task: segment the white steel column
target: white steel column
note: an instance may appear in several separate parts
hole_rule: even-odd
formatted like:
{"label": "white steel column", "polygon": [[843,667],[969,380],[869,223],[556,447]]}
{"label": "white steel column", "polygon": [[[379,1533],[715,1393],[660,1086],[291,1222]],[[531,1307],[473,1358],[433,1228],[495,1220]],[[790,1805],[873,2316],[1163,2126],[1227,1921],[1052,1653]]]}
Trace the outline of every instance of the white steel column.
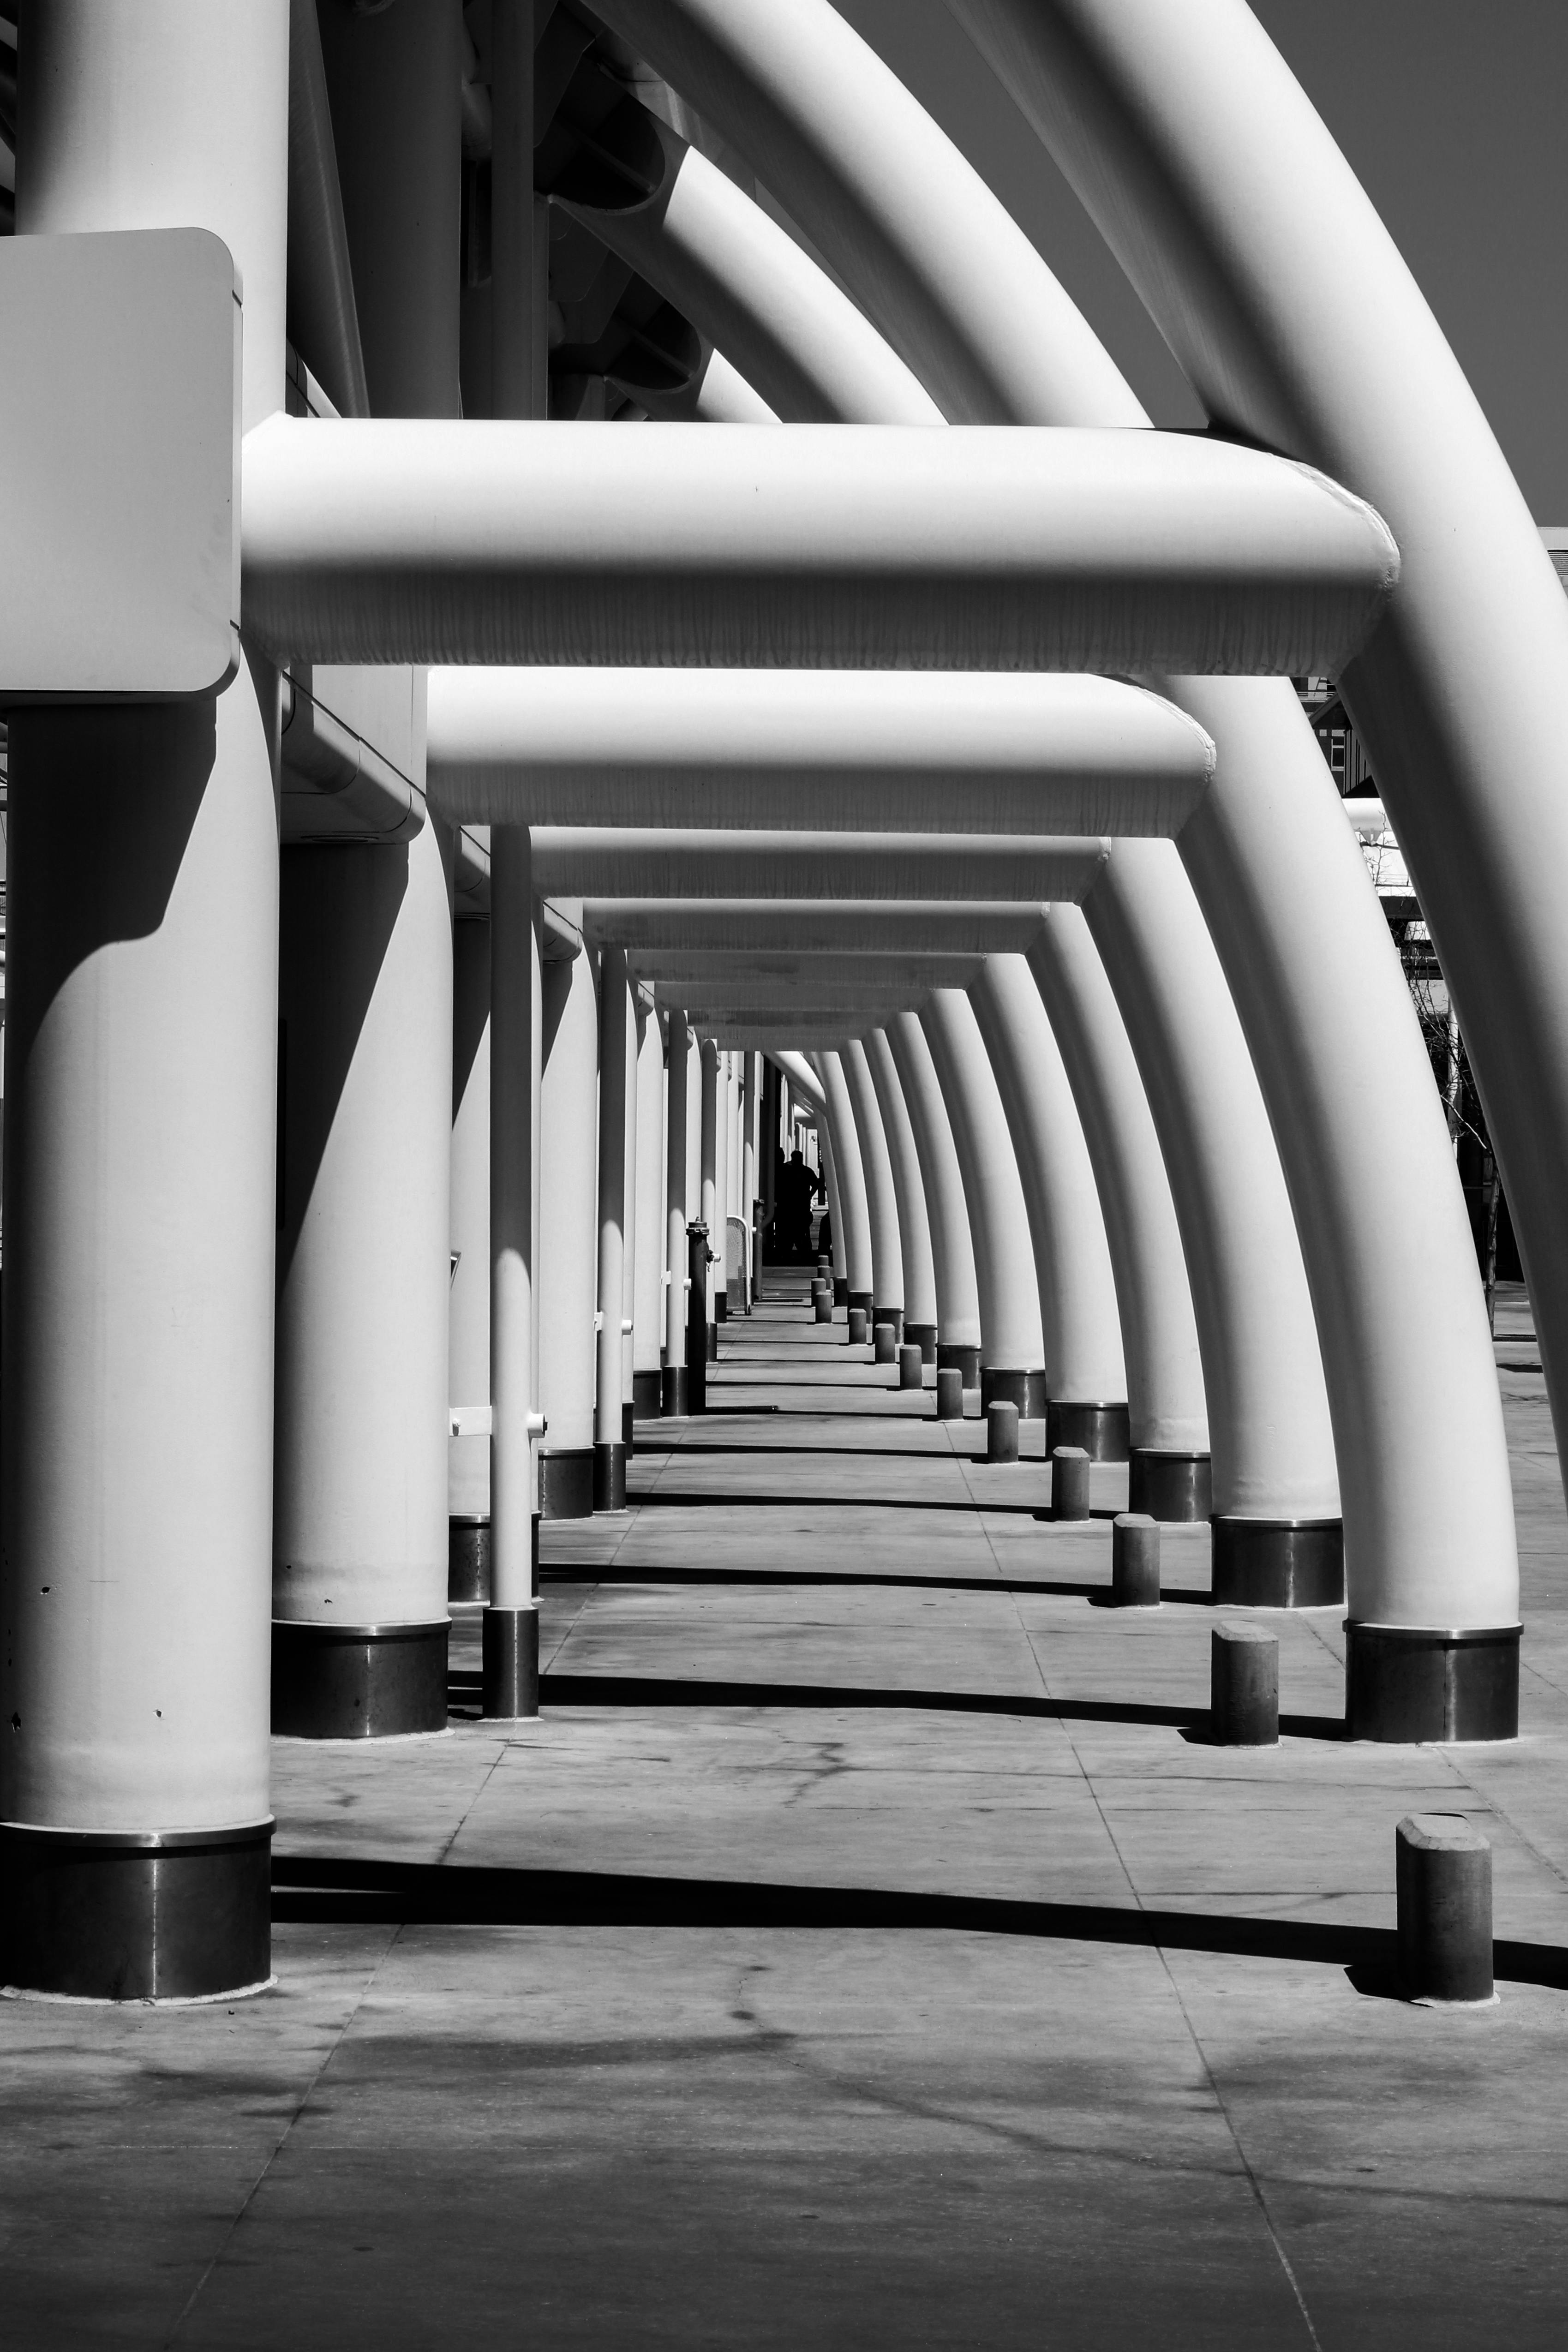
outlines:
{"label": "white steel column", "polygon": [[1130,1427],[1129,1509],[1168,1520],[1207,1519],[1212,1502],[1207,1412],[1193,1298],[1171,1186],[1144,1087],[1110,981],[1079,907],[1054,906],[1028,955],[1073,1090],[1094,1172],[1115,1276],[1128,1384]]}
{"label": "white steel column", "polygon": [[981,1332],[980,1392],[983,1412],[994,1400],[1014,1402],[1021,1418],[1044,1419],[1047,1402],[1038,1287],[1021,1178],[999,1091],[969,998],[960,990],[933,990],[919,1016],[949,1113],[967,1205],[980,1304]]}
{"label": "white steel column", "polygon": [[864,1041],[867,1062],[876,1091],[890,1160],[898,1214],[902,1264],[904,1311],[902,1336],[905,1343],[920,1346],[923,1362],[935,1363],[938,1334],[938,1305],[930,1217],[917,1143],[888,1037],[882,1030],[869,1032]]}
{"label": "white steel column", "polygon": [[960,1370],[965,1391],[979,1390],[982,1328],[977,1276],[963,1181],[949,1115],[925,1033],[916,1013],[895,1014],[885,1028],[918,1150],[928,1212],[937,1304],[937,1368]]}
{"label": "white steel column", "polygon": [[994,954],[968,992],[1001,1094],[1026,1200],[1037,1281],[1047,1388],[1047,1452],[1061,1444],[1083,1446],[1092,1459],[1122,1461],[1128,1457],[1129,1419],[1120,1318],[1103,1216],[1082,1128],[1051,1024],[1028,966],[1021,953]]}
{"label": "white steel column", "polygon": [[[286,848],[281,866],[280,1004],[287,1045],[284,1097],[286,1207],[280,1228],[274,1599],[274,1728],[313,1737],[389,1736],[447,1727],[448,1380],[453,956],[449,835],[434,817],[404,846]],[[451,257],[458,223],[460,163],[457,26],[440,11],[397,11],[371,18],[333,8],[321,12],[322,48],[370,404],[378,419],[458,417],[458,289]],[[414,691],[411,772],[423,782],[423,691]]]}
{"label": "white steel column", "polygon": [[1293,1215],[1253,1062],[1211,937],[1171,843],[1120,842],[1083,909],[1124,1018],[1161,1140],[1183,1237],[1197,1322],[1211,1433],[1215,1598],[1231,1605],[1329,1605],[1342,1597],[1342,1546],[1336,1461],[1317,1333]]}
{"label": "white steel column", "polygon": [[[0,1556],[6,1640],[0,1647],[0,1979],[25,1990],[116,2000],[234,1993],[269,1977],[268,1674],[276,1130],[278,680],[249,656],[216,705],[10,712],[3,1430]],[[288,47],[287,0],[217,11],[197,0],[126,10],[109,0],[79,0],[27,15],[21,66],[28,96],[17,157],[17,232],[28,235],[195,225],[224,237],[244,278],[244,420],[257,423],[283,400]]]}
{"label": "white steel column", "polygon": [[640,1009],[636,1139],[636,1255],[633,1311],[633,1411],[635,1419],[658,1419],[661,1409],[660,1356],[665,1292],[666,1250],[666,1113],[665,1047],[659,1013],[654,1006]]}
{"label": "white steel column", "polygon": [[453,1424],[447,1445],[448,1601],[454,1604],[481,1602],[489,1599],[490,1569],[489,1389],[490,921],[467,919],[453,925],[453,1065],[450,1160],[451,1275],[449,1302],[448,1395]]}
{"label": "white steel column", "polygon": [[713,1270],[713,1318],[715,1325],[728,1319],[730,1309],[729,1283],[729,1220],[732,1213],[736,1177],[736,1118],[734,1057],[728,1050],[718,1053],[716,1083],[715,1204],[718,1229],[710,1243],[717,1255]]}
{"label": "white steel column", "polygon": [[543,992],[537,905],[533,896],[530,841],[526,828],[501,827],[491,833],[490,902],[491,1073],[490,1183],[491,1592],[482,1622],[482,1713],[486,1717],[520,1718],[538,1712],[538,1546],[540,1487],[536,1405],[540,1393],[540,1148]]}
{"label": "white steel column", "polygon": [[622,1410],[623,1352],[621,1326],[625,1287],[626,1175],[628,1132],[627,1075],[633,1024],[625,948],[606,946],[600,963],[599,1013],[597,1324],[594,1426],[593,1507],[596,1512],[624,1509],[626,1451]]}
{"label": "white steel column", "polygon": [[718,1303],[722,1276],[724,1076],[718,1050],[711,1038],[703,1038],[700,1046],[701,1089],[700,1097],[700,1184],[699,1221],[706,1230],[708,1254],[704,1281],[704,1309],[708,1362],[717,1355]]}
{"label": "white steel column", "polygon": [[[482,1711],[485,1717],[517,1718],[538,1714],[538,1543],[540,1511],[540,1239],[543,989],[539,921],[527,829],[498,826],[491,831],[491,897],[493,1105],[491,1130],[492,1601],[483,1619]],[[495,416],[543,415],[544,339],[534,270],[532,159],[533,0],[496,0],[491,14],[492,240],[490,402]]]}
{"label": "white steel column", "polygon": [[542,1518],[588,1516],[593,1507],[593,1461],[595,1353],[597,1098],[598,1017],[593,950],[582,944],[573,955],[543,964],[544,1006],[541,1120],[539,1308],[539,1402],[547,1423],[540,1461],[540,1508]]}
{"label": "white steel column", "polygon": [[830,1238],[831,1274],[834,1307],[847,1305],[849,1292],[847,1252],[845,1223],[830,1119],[825,1108],[816,1113],[815,1121],[821,1176],[826,1192]]}
{"label": "white steel column", "polygon": [[685,1013],[677,1008],[669,1013],[666,1063],[667,1104],[666,1275],[663,1359],[660,1378],[660,1413],[679,1417],[688,1412],[687,1322],[689,1151],[689,1035]]}
{"label": "white steel column", "polygon": [[889,1149],[864,1045],[858,1039],[849,1039],[838,1054],[858,1134],[867,1192],[872,1254],[874,1305],[868,1316],[868,1331],[880,1322],[892,1326],[897,1341],[903,1338],[905,1303],[900,1223]]}
{"label": "white steel column", "polygon": [[870,1312],[874,1305],[874,1275],[870,1220],[863,1163],[849,1094],[838,1052],[826,1049],[808,1057],[823,1084],[833,1172],[838,1196],[833,1202],[836,1269],[841,1230],[847,1286],[846,1305]]}
{"label": "white steel column", "polygon": [[762,1108],[761,1056],[750,1051],[743,1057],[742,1102],[742,1205],[745,1239],[745,1312],[751,1313],[757,1273],[755,1259],[756,1211],[760,1201],[759,1140]]}
{"label": "white steel column", "polygon": [[447,1353],[452,1013],[449,876],[434,825],[405,846],[305,848],[283,852],[279,1004],[284,1067],[279,1265],[274,1549],[273,1724],[297,1736],[373,1737],[445,1729],[447,1628]]}
{"label": "white steel column", "polygon": [[637,1216],[638,1090],[639,1056],[647,1008],[635,984],[628,981],[629,999],[626,1042],[626,1107],[623,1197],[623,1278],[620,1317],[620,1441],[629,1455],[633,1444],[635,1319],[638,1220]]}
{"label": "white steel column", "polygon": [[704,1242],[700,1280],[693,1281],[691,1225],[703,1221],[703,1141],[706,1088],[702,1043],[688,1019],[686,1097],[687,1128],[685,1226],[681,1262],[686,1319],[687,1412],[705,1411],[707,1370],[714,1337],[710,1316],[710,1267]]}

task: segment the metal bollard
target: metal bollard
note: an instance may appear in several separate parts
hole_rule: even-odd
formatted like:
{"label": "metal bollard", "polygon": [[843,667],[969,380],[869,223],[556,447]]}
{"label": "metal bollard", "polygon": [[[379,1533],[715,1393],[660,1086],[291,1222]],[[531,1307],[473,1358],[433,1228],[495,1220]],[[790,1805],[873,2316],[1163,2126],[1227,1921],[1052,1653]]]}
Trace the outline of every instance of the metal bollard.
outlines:
{"label": "metal bollard", "polygon": [[1125,1513],[1115,1517],[1112,1530],[1111,1605],[1121,1607],[1154,1607],[1161,1604],[1160,1531],[1157,1520],[1141,1514]]}
{"label": "metal bollard", "polygon": [[820,1324],[830,1324],[833,1318],[832,1290],[827,1286],[819,1284],[814,1287],[813,1296],[815,1320]]}
{"label": "metal bollard", "polygon": [[1089,1458],[1084,1448],[1073,1446],[1058,1446],[1052,1451],[1052,1517],[1058,1520],[1087,1520],[1090,1515],[1089,1494]]}
{"label": "metal bollard", "polygon": [[957,1367],[941,1367],[936,1373],[937,1417],[942,1420],[962,1420],[963,1413],[963,1371]]}
{"label": "metal bollard", "polygon": [[1211,1636],[1211,1734],[1216,1745],[1262,1745],[1279,1743],[1279,1644],[1277,1635],[1254,1626],[1215,1626]]}
{"label": "metal bollard", "polygon": [[865,1308],[850,1307],[847,1310],[847,1345],[863,1345],[867,1339],[867,1316]]}
{"label": "metal bollard", "polygon": [[894,1327],[888,1323],[877,1323],[873,1330],[874,1360],[879,1364],[891,1364],[895,1362],[898,1351]]}
{"label": "metal bollard", "polygon": [[832,1261],[830,1254],[818,1255],[816,1262],[818,1276],[827,1279],[830,1285],[832,1280]]}
{"label": "metal bollard", "polygon": [[921,1390],[923,1386],[923,1365],[921,1350],[918,1344],[905,1344],[899,1349],[898,1355],[900,1390]]}
{"label": "metal bollard", "polygon": [[1491,1851],[1488,1839],[1462,1814],[1427,1813],[1405,1817],[1396,1830],[1397,1970],[1399,1989],[1408,2000],[1444,2005],[1485,2004],[1494,2000]]}
{"label": "metal bollard", "polygon": [[1019,1418],[1016,1405],[1009,1402],[998,1401],[990,1403],[987,1409],[987,1462],[993,1464],[1016,1464],[1019,1457]]}

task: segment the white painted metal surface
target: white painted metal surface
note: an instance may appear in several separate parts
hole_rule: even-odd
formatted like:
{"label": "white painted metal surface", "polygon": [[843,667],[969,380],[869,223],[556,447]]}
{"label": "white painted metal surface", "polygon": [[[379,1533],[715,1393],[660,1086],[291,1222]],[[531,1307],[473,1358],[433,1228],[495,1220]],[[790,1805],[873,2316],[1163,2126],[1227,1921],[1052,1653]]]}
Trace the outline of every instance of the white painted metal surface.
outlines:
{"label": "white painted metal surface", "polygon": [[274,419],[247,435],[243,451],[242,624],[275,655],[344,661],[1114,671],[1151,668],[1288,675],[1337,671],[1375,627],[1399,571],[1395,543],[1375,513],[1319,474],[1236,445],[1150,433],[777,425],[705,435],[661,423],[605,435],[529,422]]}
{"label": "white painted metal surface", "polygon": [[1066,1070],[1039,992],[1022,956],[993,956],[968,992],[997,1084],[1024,1192],[1037,1277],[1048,1391],[1052,1400],[1098,1403],[1126,1401],[1127,1383],[1114,1280],[1095,1177]]}
{"label": "white painted metal surface", "polygon": [[1087,676],[921,673],[827,668],[810,672],[548,667],[435,669],[429,680],[427,780],[435,804],[454,822],[795,828],[806,830],[1079,835],[1178,832],[1197,804],[1213,767],[1213,748],[1195,723],[1163,698],[1108,678]]}

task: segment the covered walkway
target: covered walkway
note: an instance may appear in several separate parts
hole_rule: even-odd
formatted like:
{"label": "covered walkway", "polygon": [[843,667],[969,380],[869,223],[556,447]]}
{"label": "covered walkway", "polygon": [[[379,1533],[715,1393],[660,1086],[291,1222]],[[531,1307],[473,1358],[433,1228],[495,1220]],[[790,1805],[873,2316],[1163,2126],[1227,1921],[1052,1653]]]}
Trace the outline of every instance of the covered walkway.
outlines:
{"label": "covered walkway", "polygon": [[[4,2196],[15,2238],[6,2324],[18,2341],[242,2347],[1050,2345],[1276,2346],[1477,2345],[1556,2346],[1567,2283],[1568,1835],[1556,1798],[1568,1756],[1568,1531],[1527,1301],[1504,1293],[1498,1346],[1521,1529],[1528,1630],[1517,1746],[1393,1748],[1342,1739],[1342,1610],[1279,1614],[1283,1740],[1262,1752],[1206,1745],[1208,1530],[1163,1528],[1166,1606],[1148,1615],[1105,1607],[1125,1465],[1097,1465],[1091,1522],[1053,1525],[1046,1462],[988,1467],[981,1423],[946,1423],[806,1307],[804,1276],[774,1276],[752,1316],[721,1326],[706,1418],[640,1423],[626,1512],[545,1525],[540,1717],[500,1727],[478,1719],[478,1610],[455,1612],[450,1733],[374,1743],[274,1742],[276,1994],[199,2010],[16,2003],[3,2011]],[[1499,2006],[1460,2018],[1388,1999],[1395,1822],[1431,1808],[1478,1818],[1495,1850]]]}

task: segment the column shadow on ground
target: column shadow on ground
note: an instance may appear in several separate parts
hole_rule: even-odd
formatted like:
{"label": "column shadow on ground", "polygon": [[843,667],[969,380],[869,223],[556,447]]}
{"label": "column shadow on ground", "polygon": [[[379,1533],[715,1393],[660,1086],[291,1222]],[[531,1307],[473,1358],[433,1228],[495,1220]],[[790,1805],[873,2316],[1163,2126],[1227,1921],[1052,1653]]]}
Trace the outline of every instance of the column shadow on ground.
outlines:
{"label": "column shadow on ground", "polygon": [[[274,1854],[272,1918],[289,1924],[663,1927],[974,1932],[1309,1962],[1349,1970],[1358,1990],[1384,1993],[1392,1984],[1396,1946],[1393,1929],[1255,1916],[909,1891],[539,1869],[408,1864],[387,1860]],[[1494,1971],[1504,1981],[1568,1990],[1568,1948],[1500,1940],[1494,1945]]]}
{"label": "column shadow on ground", "polygon": [[[1111,1606],[1109,1586],[1058,1580],[961,1576],[941,1571],[922,1576],[851,1569],[837,1570],[713,1568],[670,1566],[661,1562],[620,1562],[601,1568],[595,1565],[591,1579],[582,1560],[564,1559],[541,1565],[541,1583],[700,1586],[818,1586],[881,1588],[932,1592],[943,1590],[1033,1597],[1084,1599],[1092,1606]],[[1162,1592],[1162,1603],[1213,1608],[1212,1594],[1205,1589],[1165,1589]]]}
{"label": "column shadow on ground", "polygon": [[[976,1510],[1049,1520],[1049,1512],[1034,1504],[987,1498],[978,1504],[967,1495],[939,1498],[921,1498],[905,1496],[849,1496],[812,1491],[807,1487],[758,1494],[743,1493],[726,1488],[709,1491],[671,1490],[662,1486],[645,1494],[632,1493],[627,1499],[643,1512],[665,1507],[762,1509],[793,1508],[810,1504],[841,1510],[857,1509],[909,1512],[940,1512],[970,1517]],[[1108,1509],[1091,1514],[1091,1518],[1110,1521],[1117,1514]],[[1083,1527],[1084,1520],[1051,1523]]]}
{"label": "column shadow on ground", "polygon": [[[753,1710],[907,1710],[1173,1728],[1207,1738],[1210,1711],[1204,1706],[1169,1706],[1142,1703],[1069,1699],[1021,1695],[635,1676],[581,1675],[547,1670],[540,1678],[541,1705],[566,1707],[712,1707]],[[1280,1715],[1281,1736],[1323,1740],[1343,1740],[1346,1729],[1341,1718],[1303,1715]],[[462,1704],[471,1704],[480,1689],[478,1675],[452,1674],[448,1690]]]}
{"label": "column shadow on ground", "polygon": [[[749,1445],[743,1443],[647,1444],[638,1439],[630,1462],[662,1456],[667,1462],[679,1454],[689,1459],[736,1458],[760,1466],[776,1458],[807,1457],[821,1462],[867,1458],[908,1463],[965,1461],[973,1458],[966,1454],[926,1452],[912,1446],[857,1444],[853,1445],[827,1445],[792,1441]],[[918,1416],[909,1415],[907,1423],[916,1426],[925,1425]],[[1042,1458],[1030,1456],[1028,1461],[1041,1467],[1047,1466]]]}

